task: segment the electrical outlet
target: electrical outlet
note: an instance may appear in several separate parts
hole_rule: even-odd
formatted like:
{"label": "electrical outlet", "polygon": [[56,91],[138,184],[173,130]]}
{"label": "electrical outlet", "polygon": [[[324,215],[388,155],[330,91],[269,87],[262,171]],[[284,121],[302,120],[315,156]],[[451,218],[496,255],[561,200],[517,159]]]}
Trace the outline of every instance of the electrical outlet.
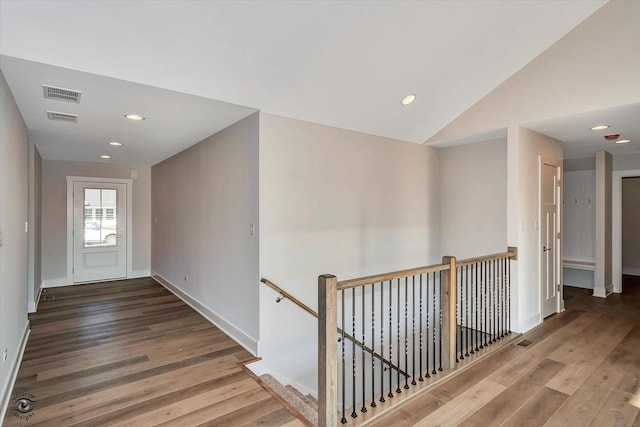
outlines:
{"label": "electrical outlet", "polygon": [[189,276],[187,275],[184,276],[184,281],[187,282],[189,281]]}
{"label": "electrical outlet", "polygon": [[6,362],[8,355],[8,350],[6,347],[3,351],[3,362]]}

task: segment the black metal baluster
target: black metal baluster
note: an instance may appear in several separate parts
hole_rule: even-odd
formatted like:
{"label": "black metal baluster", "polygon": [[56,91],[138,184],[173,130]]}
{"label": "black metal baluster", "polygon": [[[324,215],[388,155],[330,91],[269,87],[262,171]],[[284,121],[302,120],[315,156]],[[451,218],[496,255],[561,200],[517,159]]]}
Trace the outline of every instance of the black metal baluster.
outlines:
{"label": "black metal baluster", "polygon": [[430,277],[428,273],[425,274],[426,280],[426,298],[425,302],[426,306],[426,335],[425,339],[426,355],[426,365],[425,378],[431,378],[429,367],[430,356],[429,343],[431,339],[430,324],[431,314],[430,316],[431,308],[430,299],[429,295],[430,285]]}
{"label": "black metal baluster", "polygon": [[[439,366],[438,370],[443,372],[442,361],[442,330],[443,320],[442,301],[440,301],[439,308],[439,329],[438,333],[439,341]],[[442,295],[442,270],[439,274],[438,286],[438,290],[437,295]],[[435,281],[436,274],[434,271],[434,279]]]}
{"label": "black metal baluster", "polygon": [[412,380],[411,385],[417,385],[415,374],[416,360],[415,339],[416,335],[415,318],[415,305],[416,301],[415,286],[415,275],[413,275],[412,280]]}
{"label": "black metal baluster", "polygon": [[[458,325],[460,321],[460,326],[461,328],[460,308],[461,304],[460,303],[460,292],[458,289],[461,287],[459,286],[461,279],[460,274],[455,274],[457,278],[455,283],[450,286],[456,286],[456,294],[455,311],[456,315],[455,318],[456,320],[454,325],[452,326],[456,328],[455,342],[456,348],[456,363],[458,363],[460,359],[459,358],[459,352],[461,355],[461,345],[459,345],[459,339],[460,333],[458,333]],[[459,268],[457,266],[457,273]]]}
{"label": "black metal baluster", "polygon": [[489,265],[487,261],[483,261],[484,267],[483,266],[484,274],[484,279],[485,297],[484,295],[485,306],[484,335],[485,333],[484,340],[484,346],[486,347],[488,346],[489,324],[489,319],[490,315],[489,310],[489,285],[488,280],[489,274],[488,269],[489,271]]}
{"label": "black metal baluster", "polygon": [[498,259],[494,261],[496,265],[496,332],[495,338],[498,342],[500,339],[500,329],[501,309],[500,305],[501,293],[501,271],[500,260]]}
{"label": "black metal baluster", "polygon": [[342,416],[341,423],[345,424],[347,421],[346,416],[346,394],[345,385],[346,381],[345,348],[345,307],[344,290],[341,290],[341,307],[342,311],[341,316],[342,320],[341,325],[342,332],[341,336],[342,368]]}
{"label": "black metal baluster", "polygon": [[459,333],[460,337],[460,360],[464,360],[465,339],[464,318],[465,307],[464,302],[464,266],[460,266],[458,274],[460,286],[459,292],[460,298],[460,329]]}
{"label": "black metal baluster", "polygon": [[[362,403],[361,412],[367,412],[366,403],[366,386],[365,388],[366,376],[365,353],[364,344],[366,343],[365,320],[365,286],[361,286],[361,296],[362,308],[361,314],[362,342],[363,344],[361,348],[362,368]],[[374,358],[372,354],[372,366],[374,363]],[[373,353],[375,347],[372,347],[372,352]]]}
{"label": "black metal baluster", "polygon": [[436,318],[435,320],[437,310],[436,293],[436,279],[435,272],[433,272],[432,280],[433,282],[433,348],[432,359],[433,367],[431,372],[433,375],[437,374],[436,367],[436,354],[435,356],[436,348]]}
{"label": "black metal baluster", "polygon": [[493,285],[493,335],[492,343],[496,343],[497,327],[497,297],[496,299],[497,280],[496,261],[494,258],[493,262],[493,278],[494,276]]}
{"label": "black metal baluster", "polygon": [[503,296],[504,302],[503,300],[504,313],[505,313],[503,321],[503,337],[506,337],[508,335],[507,326],[507,318],[506,314],[507,300],[507,265],[509,261],[509,259],[504,257],[503,262],[503,266],[504,278],[503,282],[504,288]]}
{"label": "black metal baluster", "polygon": [[478,298],[478,282],[479,278],[478,273],[478,268],[479,264],[475,262],[474,266],[475,280],[475,296],[474,300],[475,312],[475,333],[474,331],[475,351],[477,352],[479,351],[479,347],[478,343],[479,339],[479,321]]}
{"label": "black metal baluster", "polygon": [[505,338],[505,304],[504,306],[505,298],[505,279],[506,271],[504,262],[504,258],[500,259],[501,271],[501,302],[500,300],[501,308],[501,323],[500,327],[501,329],[500,334],[501,338]]}
{"label": "black metal baluster", "polygon": [[484,331],[482,330],[483,326],[484,318],[485,320],[486,315],[484,311],[484,281],[483,277],[484,269],[484,262],[479,262],[477,266],[479,270],[479,280],[480,298],[479,296],[480,312],[479,327],[478,331],[479,337],[479,349],[484,349],[483,343],[483,339]]}
{"label": "black metal baluster", "polygon": [[[389,282],[389,362],[393,364],[393,354],[392,350],[393,344],[392,335],[393,331],[392,318],[392,291],[393,283],[391,279]],[[392,371],[394,370],[389,367],[389,391],[387,395],[390,398],[394,397],[393,393],[392,382]]]}
{"label": "black metal baluster", "polygon": [[511,273],[510,275],[511,270],[510,267],[511,263],[509,258],[507,261],[507,265],[508,271],[507,269],[508,283],[508,318],[507,316],[508,322],[508,334],[511,334],[511,279]]}
{"label": "black metal baluster", "polygon": [[401,303],[400,294],[400,290],[401,286],[400,281],[400,277],[397,280],[397,304],[396,319],[397,329],[397,357],[398,361],[397,365],[398,369],[396,370],[397,374],[397,384],[396,393],[401,393],[402,391],[400,387],[400,365],[401,367],[400,358],[400,346],[401,348],[400,340],[401,336],[400,315],[401,311],[400,310],[400,301]]}
{"label": "black metal baluster", "polygon": [[356,323],[356,303],[355,286],[352,290],[352,329],[351,334],[353,338],[352,343],[352,409],[351,418],[357,418],[356,405],[356,343],[355,345],[356,337],[356,329],[355,331]]}
{"label": "black metal baluster", "polygon": [[[379,401],[381,402],[385,402],[384,391],[384,379],[385,365],[383,361],[384,359],[384,312],[385,314],[384,305],[384,281],[381,281],[380,294],[380,312],[381,316],[380,323],[380,347],[382,359],[381,361],[380,376],[380,385],[381,391]],[[389,355],[389,360],[391,360],[390,357]]]}
{"label": "black metal baluster", "polygon": [[419,326],[419,346],[420,350],[419,365],[419,381],[425,381],[422,374],[423,370],[422,360],[423,362],[423,276],[421,273],[419,281],[419,321],[420,319]]}
{"label": "black metal baluster", "polygon": [[467,264],[464,268],[464,273],[463,277],[464,281],[465,308],[465,328],[464,332],[465,340],[465,356],[469,357],[469,297],[468,268]]}
{"label": "black metal baluster", "polygon": [[408,364],[408,277],[405,277],[405,284],[404,288],[405,302],[404,323],[404,327],[405,335],[404,334],[405,342],[405,370],[404,368],[405,374],[405,380],[404,389],[409,389],[408,380],[408,371],[409,373]]}
{"label": "black metal baluster", "polygon": [[[371,292],[371,349],[375,352],[375,284],[373,282]],[[375,400],[375,362],[376,360],[372,353],[371,374],[371,401],[370,406],[375,407],[377,406]],[[381,360],[381,370],[384,363]],[[382,345],[381,347],[381,355],[382,353]]]}
{"label": "black metal baluster", "polygon": [[473,302],[474,298],[473,293],[473,276],[472,265],[467,265],[467,280],[469,291],[469,297],[470,301],[469,306],[470,304],[469,311],[469,342],[470,348],[469,353],[474,355],[474,334],[473,323],[474,319],[473,312]]}

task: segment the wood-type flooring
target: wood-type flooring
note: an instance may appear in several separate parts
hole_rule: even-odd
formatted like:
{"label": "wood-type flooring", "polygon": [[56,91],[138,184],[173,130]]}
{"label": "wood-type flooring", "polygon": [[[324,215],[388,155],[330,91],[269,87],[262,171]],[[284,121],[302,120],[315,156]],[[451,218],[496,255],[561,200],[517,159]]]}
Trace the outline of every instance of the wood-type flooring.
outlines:
{"label": "wood-type flooring", "polygon": [[[210,425],[218,426],[262,425],[267,426],[301,426],[300,422],[243,369],[242,363],[253,359],[249,353],[191,308],[151,278],[144,278],[46,289],[36,314],[30,315],[31,331],[5,420],[4,426],[149,426],[153,425],[184,426]],[[19,399],[28,399],[32,408],[24,414],[16,409]]]}
{"label": "wood-type flooring", "polygon": [[[592,290],[564,287],[564,293],[566,310],[547,319],[542,324],[500,351],[431,390],[405,403],[394,411],[372,421],[369,425],[382,427],[391,426],[489,426],[608,427],[627,426],[640,427],[640,277],[624,276],[623,294],[614,294],[605,299],[591,296]],[[522,340],[533,341],[527,348],[517,345]]]}

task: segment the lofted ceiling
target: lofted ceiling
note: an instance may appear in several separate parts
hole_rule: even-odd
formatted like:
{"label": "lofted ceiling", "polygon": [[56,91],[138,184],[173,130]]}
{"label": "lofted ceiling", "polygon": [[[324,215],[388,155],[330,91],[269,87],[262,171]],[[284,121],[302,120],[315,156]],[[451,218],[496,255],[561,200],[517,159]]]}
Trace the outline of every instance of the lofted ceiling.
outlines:
{"label": "lofted ceiling", "polygon": [[[161,1],[26,1],[1,0],[0,9],[0,64],[32,135],[45,157],[95,161],[106,141],[126,136],[129,140],[118,155],[141,164],[153,164],[229,124],[257,110],[293,118],[416,143],[422,143],[596,11],[606,1],[399,1]],[[83,90],[78,126],[42,121],[47,107],[42,97],[42,84]],[[134,125],[120,119],[123,108],[135,108],[150,119]],[[418,96],[411,106],[401,107],[400,99],[411,92]],[[160,124],[185,132],[182,139],[155,126]],[[194,113],[193,122],[184,119]]]}

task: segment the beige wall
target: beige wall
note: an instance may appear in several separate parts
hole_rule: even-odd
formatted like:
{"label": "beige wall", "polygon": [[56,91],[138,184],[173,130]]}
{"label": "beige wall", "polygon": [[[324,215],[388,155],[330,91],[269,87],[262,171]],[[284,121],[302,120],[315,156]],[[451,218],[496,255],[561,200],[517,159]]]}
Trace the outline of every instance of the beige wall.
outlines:
{"label": "beige wall", "polygon": [[637,76],[640,68],[640,51],[637,44],[640,39],[640,1],[610,1],[552,46],[429,139],[430,143],[497,129],[510,125],[522,124],[638,102],[640,98],[640,80]]}
{"label": "beige wall", "polygon": [[[8,402],[8,395],[11,391],[9,383],[12,369],[17,369],[19,362],[18,358],[22,339],[28,325],[27,315],[28,293],[28,237],[25,231],[25,224],[28,220],[28,136],[27,129],[4,77],[0,71],[0,231],[3,237],[3,243],[0,249],[0,408]],[[6,349],[7,361],[2,363],[2,354]],[[5,416],[0,409],[0,418]]]}
{"label": "beige wall", "polygon": [[132,262],[132,273],[141,275],[149,274],[151,253],[151,171],[149,166],[136,166],[115,164],[67,161],[42,160],[42,278],[44,286],[67,284],[67,176],[74,176],[129,179],[133,167],[138,171],[138,178],[133,180],[132,193],[133,222],[130,227],[133,245]]}
{"label": "beige wall", "polygon": [[507,140],[496,140],[441,149],[440,154],[441,161],[440,166],[440,230],[441,236],[440,247],[442,254],[454,255],[461,258],[465,258],[507,251]]}
{"label": "beige wall", "polygon": [[[252,351],[256,350],[259,332],[258,273],[258,113],[244,119],[182,152],[152,167],[152,195],[153,211],[152,272],[174,287],[195,306],[233,337]],[[255,223],[256,235],[250,235],[251,223]]]}
{"label": "beige wall", "polygon": [[628,274],[640,276],[640,214],[640,177],[635,177],[631,178],[622,178],[622,262],[623,274]]}
{"label": "beige wall", "polygon": [[[260,114],[260,275],[273,281],[312,308],[317,308],[317,277],[327,272],[343,279],[441,262],[439,220],[439,154],[437,149],[266,114]],[[316,391],[317,320],[286,300],[277,305],[275,292],[262,285],[260,303],[260,353],[269,372],[308,390]]]}
{"label": "beige wall", "polygon": [[28,265],[28,275],[29,287],[28,291],[29,305],[29,311],[34,313],[37,303],[37,299],[42,280],[42,268],[41,249],[42,241],[41,237],[42,205],[42,159],[35,144],[29,143],[29,222]]}

